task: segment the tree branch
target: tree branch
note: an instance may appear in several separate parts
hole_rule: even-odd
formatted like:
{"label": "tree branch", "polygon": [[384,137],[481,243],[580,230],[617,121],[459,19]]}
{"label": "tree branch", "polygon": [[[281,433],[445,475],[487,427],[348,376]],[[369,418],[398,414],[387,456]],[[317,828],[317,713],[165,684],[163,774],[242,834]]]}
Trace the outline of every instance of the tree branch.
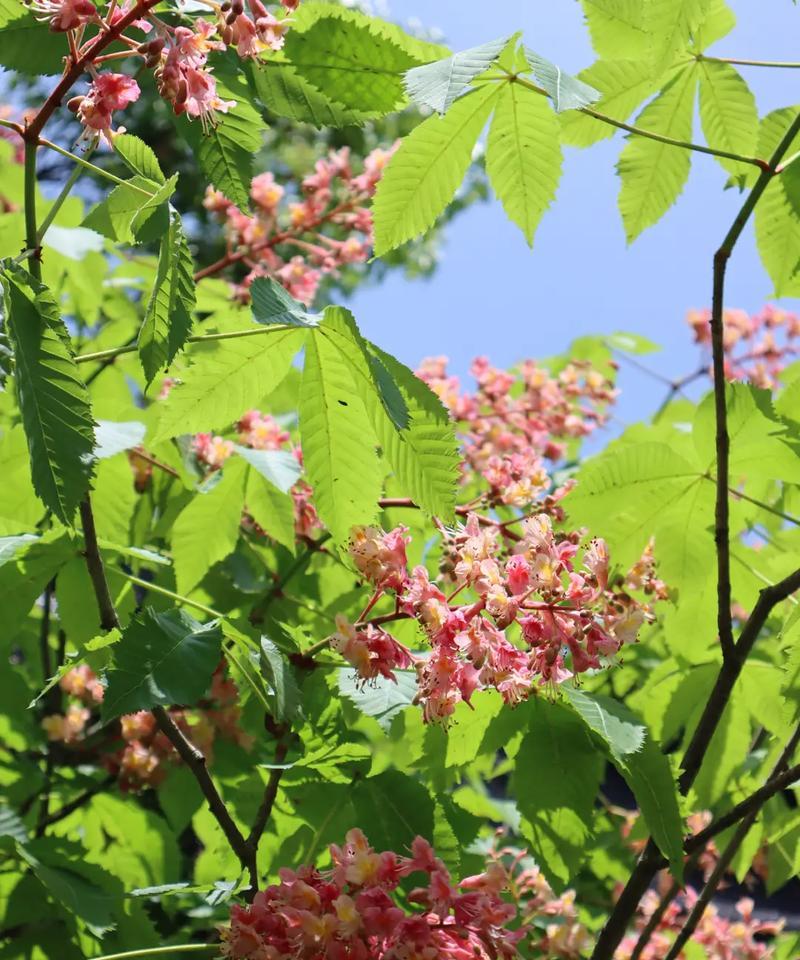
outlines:
{"label": "tree branch", "polygon": [[93,785],[45,818],[45,826],[49,826],[63,819],[84,806],[95,796],[114,784],[117,781],[115,775],[109,775],[107,778]]}
{"label": "tree branch", "polygon": [[[714,305],[717,318],[717,338],[715,365],[715,392],[718,416],[721,405],[722,421],[717,424],[718,455],[717,474],[718,502],[724,498],[726,508],[715,511],[716,532],[723,542],[725,556],[718,560],[718,622],[725,626],[725,608],[730,619],[730,592],[727,517],[728,480],[727,473],[727,427],[724,368],[719,366],[721,356],[722,307],[727,260],[752,213],[771,180],[775,169],[786,153],[800,130],[800,113],[792,122],[748,195],[714,258]],[[800,569],[777,584],[764,588],[740,635],[739,641],[724,660],[705,709],[685,755],[678,787],[684,795],[695,779],[742,668],[773,606],[800,588]],[[635,913],[639,902],[659,868],[661,856],[651,837],[639,858],[626,885],[598,937],[591,960],[611,960]],[[724,473],[720,470],[722,458],[725,463]]]}
{"label": "tree branch", "polygon": [[[766,798],[755,805],[739,824],[733,836],[725,848],[707,881],[683,927],[673,943],[665,960],[677,960],[685,944],[689,939],[702,918],[722,878],[756,820]],[[779,775],[789,763],[800,741],[800,727],[798,727],[790,739],[774,767],[771,779]]]}
{"label": "tree branch", "polygon": [[275,751],[274,763],[275,767],[270,771],[270,775],[266,785],[263,798],[252,827],[246,841],[248,847],[252,852],[254,860],[257,856],[258,846],[272,811],[277,795],[279,784],[284,771],[281,767],[285,760],[288,753],[289,744],[286,738],[288,731],[285,729],[278,731],[279,737]]}

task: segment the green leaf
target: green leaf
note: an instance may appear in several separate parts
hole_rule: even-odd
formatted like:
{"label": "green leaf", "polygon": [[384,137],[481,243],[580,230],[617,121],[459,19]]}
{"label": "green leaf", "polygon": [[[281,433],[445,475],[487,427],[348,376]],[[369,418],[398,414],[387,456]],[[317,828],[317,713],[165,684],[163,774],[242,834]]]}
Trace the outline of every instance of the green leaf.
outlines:
{"label": "green leaf", "polygon": [[216,621],[202,625],[180,610],[158,613],[149,607],[135,617],[124,630],[121,640],[114,645],[114,659],[102,707],[103,722],[124,714],[150,709],[155,706],[194,705],[208,692],[213,672],[219,664],[222,653],[222,631]]}
{"label": "green leaf", "polygon": [[452,718],[452,723],[448,729],[446,758],[445,762],[448,767],[467,765],[476,759],[480,752],[484,736],[492,720],[500,714],[504,707],[502,697],[495,691],[484,691],[469,704],[463,701],[458,704]]}
{"label": "green leaf", "polygon": [[598,694],[588,694],[579,688],[563,685],[561,689],[573,707],[591,729],[600,736],[607,746],[610,758],[631,788],[648,828],[662,853],[669,859],[673,875],[681,882],[683,869],[683,824],[680,813],[676,784],[668,761],[641,721],[622,704]]}
{"label": "green leaf", "polygon": [[245,508],[247,512],[265,533],[292,552],[295,550],[295,525],[294,502],[290,495],[279,490],[255,469],[249,469],[246,483]]}
{"label": "green leaf", "polygon": [[[794,448],[784,441],[788,439],[784,425],[773,415],[770,392],[744,383],[728,383],[726,387],[726,402],[728,410],[728,428],[730,448],[729,468],[732,484],[737,485],[742,478],[750,480],[758,478],[800,483],[800,458]],[[693,427],[693,439],[700,461],[713,476],[716,470],[714,396],[709,393],[698,406]]]}
{"label": "green leaf", "polygon": [[388,731],[395,716],[412,704],[417,692],[417,677],[414,671],[395,671],[396,682],[380,676],[368,684],[363,683],[352,669],[342,667],[338,672],[338,687],[340,695],[352,701],[362,713],[374,718],[384,730]]}
{"label": "green leaf", "polygon": [[307,30],[293,30],[288,33],[284,49],[287,58],[298,74],[326,96],[347,108],[384,115],[403,105],[405,100],[402,77],[407,70],[420,62],[379,30],[378,22],[368,18],[353,19],[331,11],[331,15],[320,18]]}
{"label": "green leaf", "polygon": [[166,179],[161,169],[156,156],[152,149],[143,141],[136,136],[126,133],[117,133],[114,137],[112,143],[113,148],[130,170],[134,174],[161,185],[166,184]]}
{"label": "green leaf", "polygon": [[376,116],[376,112],[343,106],[310,83],[289,64],[272,61],[257,61],[246,64],[245,69],[251,86],[259,100],[270,113],[301,123],[308,123],[319,129],[363,124],[366,120]]}
{"label": "green leaf", "polygon": [[[94,230],[111,240],[123,243],[134,243],[142,231],[142,240],[151,240],[161,232],[161,220],[157,220],[159,207],[166,203],[174,191],[177,180],[177,174],[161,184],[137,175],[129,180],[116,186],[105,199],[95,206],[83,220],[83,226]],[[155,221],[157,230],[143,234],[145,229],[154,225],[150,221]],[[169,221],[167,217],[163,223],[163,229],[167,228]]]}
{"label": "green leaf", "polygon": [[66,523],[71,523],[76,507],[87,493],[92,473],[92,455],[94,444],[93,422],[88,392],[73,358],[70,337],[60,316],[57,303],[50,291],[20,267],[6,261],[1,274],[4,291],[4,303],[8,334],[14,350],[16,363],[16,389],[31,460],[31,475],[36,493],[55,516]]}
{"label": "green leaf", "polygon": [[301,708],[301,696],[291,666],[276,645],[267,636],[261,636],[261,672],[271,689],[271,696],[274,703],[273,717],[279,723],[290,723],[298,714]]}
{"label": "green leaf", "polygon": [[645,58],[650,55],[650,39],[645,25],[646,5],[639,0],[580,0],[591,36],[593,47],[600,57],[611,59],[634,59]]}
{"label": "green leaf", "polygon": [[405,366],[361,337],[352,315],[343,308],[328,307],[320,331],[339,352],[352,371],[352,381],[366,409],[384,456],[394,471],[404,493],[410,495],[418,505],[430,513],[446,518],[453,518],[459,458],[453,425],[446,410],[433,392]]}
{"label": "green leaf", "polygon": [[[738,72],[728,64],[701,59],[698,65],[700,76],[700,116],[704,134],[708,145],[714,148],[752,157],[755,153],[758,130],[758,112],[754,96]],[[744,167],[748,166],[737,161],[717,158],[722,167],[736,177],[745,173]]]}
{"label": "green leaf", "polygon": [[650,38],[650,56],[656,71],[670,65],[679,53],[686,50],[693,33],[706,16],[710,0],[650,0],[645,13],[646,24]]}
{"label": "green leaf", "polygon": [[713,540],[708,530],[708,518],[713,515],[714,485],[703,479],[701,470],[665,443],[637,442],[614,448],[586,462],[580,470],[576,489],[565,498],[564,504],[571,523],[586,526],[595,534],[607,539],[613,563],[626,568],[638,558],[651,536],[655,536],[660,573],[671,586],[678,587],[689,584],[696,588],[704,583],[713,557]]}
{"label": "green leaf", "polygon": [[194,361],[185,376],[187,381],[171,390],[155,432],[154,443],[175,436],[226,427],[237,421],[244,411],[254,407],[279,385],[291,368],[292,359],[303,344],[304,332],[291,330],[270,332],[260,335],[218,341],[210,351],[206,345],[188,355]]}
{"label": "green leaf", "polygon": [[639,752],[643,747],[647,733],[646,727],[632,714],[619,704],[601,695],[590,694],[579,688],[564,684],[561,688],[566,698],[588,727],[600,735],[607,745],[612,759],[617,763],[626,764],[630,756]]}
{"label": "green leaf", "polygon": [[199,166],[209,183],[243,211],[249,207],[249,193],[253,172],[253,157],[260,147],[265,125],[259,113],[248,101],[248,91],[241,79],[227,76],[224,82],[218,81],[218,94],[221,99],[236,101],[235,106],[229,107],[227,112],[218,114],[217,122],[204,132],[199,123],[192,123],[183,117],[179,126],[187,140],[194,148]]}
{"label": "green leaf", "polygon": [[562,890],[574,875],[587,853],[593,833],[593,808],[604,770],[604,758],[593,742],[582,719],[567,707],[537,697],[528,703],[531,715],[528,730],[519,749],[513,774],[513,785],[521,817],[521,831],[530,845],[531,852],[552,884]]}
{"label": "green leaf", "polygon": [[354,388],[351,368],[337,346],[324,333],[324,325],[310,335],[307,343],[300,402],[300,427],[305,469],[314,491],[315,502],[321,518],[339,545],[346,542],[354,525],[369,524],[375,520],[378,500],[381,494],[384,471],[375,450],[375,435],[363,402]]}
{"label": "green leaf", "polygon": [[713,43],[729,34],[736,25],[736,16],[724,0],[711,0],[707,5],[705,15],[693,32],[693,49],[702,52]]}
{"label": "green leaf", "polygon": [[[678,198],[688,178],[691,158],[688,150],[632,134],[620,157],[617,168],[621,181],[619,203],[628,242],[632,242],[643,230],[657,222]],[[693,107],[697,73],[690,67],[680,71],[668,85],[636,118],[636,125],[653,132],[684,142],[691,140]]]}
{"label": "green leaf", "polygon": [[[756,206],[754,218],[756,241],[762,262],[773,284],[775,296],[800,296],[800,273],[797,268],[800,248],[800,217],[787,191],[787,182],[782,175],[771,179]],[[758,138],[757,155],[768,159],[771,155],[797,114],[796,106],[772,111],[762,120]],[[800,135],[789,145],[785,156],[789,157],[800,148]]]}
{"label": "green leaf", "polygon": [[375,255],[381,256],[429,229],[451,200],[466,173],[471,161],[473,147],[487,120],[498,96],[499,88],[487,87],[471,93],[457,100],[445,116],[432,115],[412,131],[393,155],[378,185],[373,205],[375,228]]}
{"label": "green leaf", "polygon": [[491,183],[509,218],[522,229],[528,243],[532,245],[535,231],[541,217],[554,199],[561,172],[562,156],[559,141],[559,124],[550,106],[543,97],[513,82],[505,86],[498,100],[487,143],[487,170]]}
{"label": "green leaf", "polygon": [[258,277],[252,284],[250,290],[252,301],[252,317],[256,323],[268,325],[273,324],[283,324],[305,328],[319,326],[320,314],[310,314],[304,306],[290,295],[284,286],[271,278]]}
{"label": "green leaf", "polygon": [[[659,90],[663,79],[663,75],[653,75],[648,60],[601,60],[579,74],[579,79],[600,91],[600,98],[594,105],[594,109],[617,120],[626,121],[634,110],[646,99]],[[560,116],[562,142],[578,147],[586,147],[614,135],[616,128],[579,112],[572,111]]]}
{"label": "green leaf", "polygon": [[504,37],[452,55],[444,59],[409,70],[405,75],[405,88],[408,95],[419,107],[431,109],[441,114],[446,113],[455,100],[467,91],[472,81],[487,70],[496,60],[511,38]]}
{"label": "green leaf", "polygon": [[362,825],[371,844],[376,851],[393,850],[408,850],[416,835],[432,841],[434,825],[434,804],[424,784],[393,769],[378,776],[357,782],[353,788],[352,797],[358,824]]}
{"label": "green leaf", "polygon": [[64,34],[50,31],[47,24],[37,21],[33,14],[18,0],[0,0],[0,66],[27,76],[56,75],[63,70],[63,59],[67,53]]}
{"label": "green leaf", "polygon": [[197,493],[176,519],[172,531],[172,546],[178,592],[185,595],[198,585],[212,566],[227,557],[235,549],[239,534],[244,498],[245,466],[241,460],[234,458],[225,463],[221,478],[208,493]]}
{"label": "green leaf", "polygon": [[571,110],[576,110],[595,102],[601,95],[598,90],[581,80],[563,71],[560,67],[536,53],[529,48],[524,47],[525,56],[538,83],[546,90],[552,101],[556,113]]}
{"label": "green leaf", "polygon": [[139,333],[137,345],[140,360],[149,386],[160,371],[166,368],[186,342],[192,326],[192,313],[195,307],[195,289],[192,260],[183,231],[180,217],[176,211],[171,211],[169,229],[161,241],[156,279]]}
{"label": "green leaf", "polygon": [[51,533],[19,546],[13,561],[4,563],[0,568],[0,605],[3,610],[7,625],[3,642],[10,641],[24,624],[24,618],[47,585],[53,578],[75,554],[75,547],[64,532],[55,535]]}
{"label": "green leaf", "polygon": [[236,452],[279,491],[286,494],[300,476],[300,466],[295,456],[291,452],[280,450],[261,450],[235,445]]}

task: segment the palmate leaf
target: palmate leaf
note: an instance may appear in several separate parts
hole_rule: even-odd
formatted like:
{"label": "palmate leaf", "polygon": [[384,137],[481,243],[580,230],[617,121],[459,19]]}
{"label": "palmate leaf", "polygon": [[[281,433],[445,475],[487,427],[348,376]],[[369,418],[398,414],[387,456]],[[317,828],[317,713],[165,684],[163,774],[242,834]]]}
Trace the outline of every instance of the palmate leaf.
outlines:
{"label": "palmate leaf", "polygon": [[563,71],[560,67],[525,46],[524,53],[537,81],[547,92],[551,99],[556,113],[578,109],[594,102],[600,97],[599,91],[585,82]]}
{"label": "palmate leaf", "polygon": [[492,186],[510,219],[522,229],[528,243],[532,245],[536,228],[543,214],[554,198],[561,173],[562,156],[559,140],[559,126],[557,118],[545,98],[515,83],[509,83],[504,86],[496,105],[487,143],[487,169]]}
{"label": "palmate leaf", "polygon": [[[628,242],[632,242],[643,230],[657,222],[678,198],[688,178],[690,167],[690,151],[644,137],[632,135],[620,157],[617,168],[621,181],[619,203]],[[681,141],[689,141],[691,137],[696,74],[691,66],[680,70],[664,90],[637,116],[636,124],[650,131]]]}
{"label": "palmate leaf", "polygon": [[238,458],[231,458],[224,466],[222,478],[209,492],[196,494],[178,516],[173,526],[171,539],[178,592],[186,595],[197,586],[213,565],[227,557],[235,548],[238,539],[245,496],[246,464]]}
{"label": "palmate leaf", "polygon": [[177,211],[171,210],[170,215],[170,227],[161,242],[156,279],[139,333],[137,344],[140,361],[149,385],[160,371],[167,367],[185,343],[192,327],[192,315],[195,305],[195,289],[192,260]]}
{"label": "palmate leaf", "polygon": [[206,347],[192,356],[194,362],[186,376],[186,382],[172,389],[156,428],[154,442],[180,435],[229,426],[241,416],[242,412],[255,406],[284,379],[291,367],[292,359],[304,343],[304,332],[279,330],[260,335],[219,341],[211,351]]}
{"label": "palmate leaf", "polygon": [[405,88],[412,101],[421,107],[431,109],[441,114],[445,113],[459,96],[466,92],[471,82],[493,64],[509,41],[510,37],[504,37],[452,55],[444,59],[409,70],[405,75]]}
{"label": "palmate leaf", "polygon": [[113,666],[108,675],[108,683],[102,707],[104,723],[122,714],[150,709],[155,706],[194,705],[208,691],[213,673],[219,663],[222,650],[222,632],[217,622],[202,625],[182,611],[174,610],[159,614],[149,608],[137,615],[124,630],[122,637],[113,647]]}
{"label": "palmate leaf", "polygon": [[381,494],[384,470],[376,451],[376,437],[363,402],[357,391],[350,366],[336,344],[323,334],[324,325],[308,337],[300,400],[300,428],[306,473],[313,488],[319,514],[338,544],[346,542],[354,525],[369,524],[375,520],[378,500]]}
{"label": "palmate leaf", "polygon": [[[756,207],[754,217],[756,240],[762,262],[774,286],[774,296],[800,296],[800,273],[797,268],[800,257],[800,217],[786,189],[794,187],[795,179],[791,176],[787,179],[782,175],[771,179]],[[772,111],[762,120],[759,132],[756,152],[759,157],[769,158],[797,114],[796,106]],[[800,136],[797,136],[786,152],[787,157],[796,152],[800,146]]]}
{"label": "palmate leaf", "polygon": [[681,882],[683,867],[683,825],[680,813],[676,784],[668,761],[641,721],[625,705],[598,694],[588,694],[580,688],[564,685],[561,689],[569,702],[591,730],[600,736],[607,747],[610,758],[632,790],[649,830],[662,852],[669,860],[674,876]]}
{"label": "palmate leaf", "polygon": [[[700,116],[704,135],[709,146],[730,152],[751,156],[755,153],[758,131],[758,112],[754,96],[738,72],[728,64],[701,59],[698,65],[700,80],[699,86]],[[743,174],[747,165],[724,158],[717,158],[722,167],[735,176]]]}
{"label": "palmate leaf", "polygon": [[403,490],[422,508],[449,521],[453,516],[459,459],[454,429],[447,412],[433,392],[406,367],[361,337],[351,314],[342,308],[328,308],[320,332],[340,353],[351,372],[351,384],[362,400],[384,456],[393,470]]}
{"label": "palmate leaf", "polygon": [[701,21],[693,31],[693,50],[703,51],[713,43],[728,35],[736,25],[736,17],[725,0],[710,0],[706,7],[706,11]]}
{"label": "palmate leaf", "polygon": [[268,450],[254,449],[238,445],[233,445],[236,451],[250,466],[267,480],[280,492],[287,493],[300,476],[301,470],[297,459],[291,452],[282,450]]}
{"label": "palmate leaf", "polygon": [[278,723],[291,722],[301,710],[302,698],[291,666],[284,655],[268,637],[261,636],[261,671],[271,690],[271,696],[274,706],[274,718]]}
{"label": "palmate leaf", "polygon": [[107,197],[89,211],[82,224],[112,240],[123,243],[152,240],[167,230],[170,222],[167,203],[174,191],[177,180],[176,174],[163,184],[136,175],[129,180],[116,186]]}
{"label": "palmate leaf", "polygon": [[59,314],[57,303],[49,290],[20,267],[6,261],[1,272],[7,328],[16,363],[16,389],[30,455],[30,466],[34,489],[46,506],[64,523],[71,523],[76,507],[87,493],[92,473],[92,454],[94,446],[94,426],[88,392],[73,358],[69,335]]}
{"label": "palmate leaf", "polygon": [[352,668],[341,668],[338,672],[338,687],[340,695],[352,701],[362,713],[374,718],[384,730],[388,731],[391,727],[394,717],[412,704],[418,689],[417,676],[414,671],[395,671],[396,681],[379,676],[368,684],[364,684]]}
{"label": "palmate leaf", "polygon": [[48,25],[37,21],[32,12],[19,0],[0,0],[0,66],[27,76],[56,75],[62,71],[65,53],[64,35],[49,30]]}
{"label": "palmate leaf", "polygon": [[[579,74],[579,79],[600,91],[600,97],[594,105],[598,111],[617,120],[626,121],[637,107],[661,87],[663,75],[653,75],[648,60],[600,60]],[[601,122],[587,115],[572,111],[560,116],[562,142],[579,147],[585,147],[614,135],[615,129],[612,125]]]}
{"label": "palmate leaf", "polygon": [[604,769],[604,756],[594,743],[582,719],[566,706],[537,698],[529,702],[530,717],[529,728],[518,751],[513,777],[514,792],[522,819],[520,829],[530,846],[531,852],[556,890],[563,889],[574,875],[587,851],[593,833],[592,812]]}
{"label": "palmate leaf", "polygon": [[381,256],[427,230],[445,209],[462,181],[471,161],[473,147],[495,104],[499,90],[495,87],[486,87],[458,99],[443,118],[434,114],[418,126],[403,141],[392,157],[378,186],[373,205],[375,228],[375,255]]}
{"label": "palmate leaf", "polygon": [[356,782],[353,787],[352,798],[358,823],[364,824],[368,838],[376,850],[398,850],[409,849],[416,835],[432,841],[434,825],[434,805],[430,794],[422,782],[395,770],[390,770],[377,776]]}

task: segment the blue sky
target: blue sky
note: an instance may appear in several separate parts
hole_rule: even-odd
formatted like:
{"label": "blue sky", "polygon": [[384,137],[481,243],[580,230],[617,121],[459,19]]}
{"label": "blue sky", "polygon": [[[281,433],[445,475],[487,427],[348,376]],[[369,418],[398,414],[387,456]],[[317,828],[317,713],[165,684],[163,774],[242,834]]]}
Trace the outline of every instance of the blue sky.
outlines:
{"label": "blue sky", "polygon": [[[532,252],[494,199],[462,214],[447,234],[440,266],[432,279],[410,281],[395,275],[379,286],[358,291],[351,304],[366,335],[410,365],[429,354],[448,354],[455,372],[464,374],[473,355],[484,353],[500,366],[562,351],[577,335],[633,330],[659,342],[665,349],[645,362],[671,376],[690,371],[698,362],[684,318],[688,308],[709,305],[712,256],[742,202],[738,192],[722,190],[727,175],[713,159],[694,153],[690,180],[677,206],[628,248],[616,204],[618,183],[613,167],[624,142],[622,134],[586,150],[565,147],[565,165],[557,199],[539,227]],[[411,18],[441,30],[446,42],[457,51],[521,29],[529,46],[573,73],[594,60],[577,0],[493,0],[389,0],[392,18],[404,24]],[[729,0],[738,20],[735,30],[711,49],[719,56],[797,60],[800,10],[788,0]],[[750,227],[740,242],[730,266],[727,305],[755,311],[771,298],[771,284],[759,260]],[[760,113],[799,102],[800,71],[741,68],[757,99]],[[626,366],[622,372],[619,414],[625,420],[634,421],[660,402],[664,387]],[[797,301],[783,300],[784,307],[798,308]]]}

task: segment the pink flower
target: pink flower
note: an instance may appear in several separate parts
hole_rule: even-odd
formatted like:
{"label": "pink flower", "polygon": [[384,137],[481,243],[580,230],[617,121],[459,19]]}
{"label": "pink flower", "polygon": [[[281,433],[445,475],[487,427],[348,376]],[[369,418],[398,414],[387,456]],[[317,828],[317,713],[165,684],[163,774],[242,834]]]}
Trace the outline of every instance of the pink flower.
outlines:
{"label": "pink flower", "polygon": [[313,303],[321,278],[321,273],[307,265],[300,255],[292,257],[290,261],[278,270],[276,274],[277,278],[294,298],[308,306]]}
{"label": "pink flower", "polygon": [[98,19],[97,10],[91,0],[37,0],[31,4],[31,8],[39,21],[49,20],[50,29],[55,32],[65,32],[76,28],[93,20]]}
{"label": "pink flower", "polygon": [[225,113],[237,104],[234,100],[226,101],[220,99],[217,94],[215,78],[208,72],[194,67],[188,67],[184,73],[186,84],[186,98],[182,108],[190,117],[199,118],[204,128],[216,124],[216,115],[217,111]]}
{"label": "pink flower", "polygon": [[113,111],[122,109],[139,98],[141,90],[134,79],[122,74],[105,73],[100,75],[92,82],[86,95],[79,99],[75,105],[78,118],[84,126],[84,136],[95,136],[100,134],[110,143],[113,133],[111,127]]}
{"label": "pink flower", "polygon": [[284,194],[284,188],[274,180],[274,175],[270,172],[265,172],[256,176],[251,183],[250,195],[252,199],[265,213],[274,214]]}

